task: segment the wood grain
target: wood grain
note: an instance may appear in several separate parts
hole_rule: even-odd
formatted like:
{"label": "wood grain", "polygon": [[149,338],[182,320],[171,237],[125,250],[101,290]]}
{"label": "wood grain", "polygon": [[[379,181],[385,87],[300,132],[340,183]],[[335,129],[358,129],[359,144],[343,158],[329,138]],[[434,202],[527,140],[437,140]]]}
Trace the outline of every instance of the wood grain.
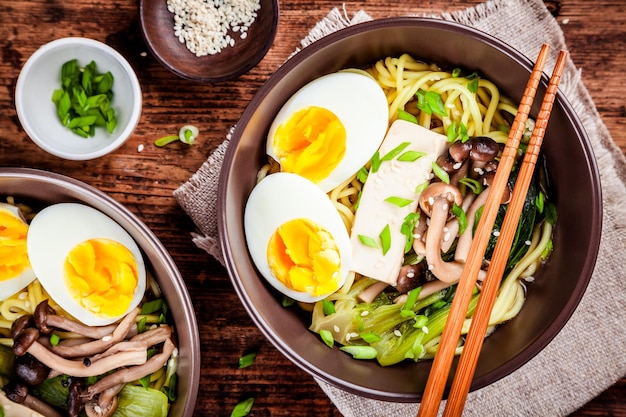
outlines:
{"label": "wood grain", "polygon": [[[149,53],[141,35],[137,2],[130,0],[103,2],[96,0],[0,0],[0,166],[29,166],[68,175],[101,189],[126,206],[151,228],[168,249],[186,280],[198,316],[203,350],[203,367],[196,415],[228,416],[235,404],[247,397],[256,397],[252,416],[340,416],[338,412],[310,376],[289,362],[267,341],[247,315],[232,288],[224,269],[191,242],[194,225],[175,202],[172,192],[193,174],[225,137],[226,133],[237,121],[257,89],[291,53],[316,22],[341,3],[327,0],[296,0],[282,3],[278,30],[273,47],[262,61],[248,73],[235,80],[209,85],[196,83],[179,78],[166,69]],[[42,44],[64,36],[85,36],[105,42],[119,50],[136,70],[143,90],[144,106],[140,123],[131,139],[114,154],[97,160],[84,162],[65,161],[44,153],[32,143],[23,131],[16,116],[13,97],[17,76],[26,59]],[[582,71],[582,78],[615,142],[626,152],[626,84],[621,81],[626,63],[626,7],[622,0],[565,0],[549,2],[557,14],[574,62]],[[478,0],[429,0],[418,2],[388,1],[347,1],[344,8],[350,13],[363,8],[373,17],[458,10],[482,2]],[[573,415],[578,416],[626,416],[626,379],[622,379]],[[200,127],[201,134],[194,146],[175,143],[163,149],[152,145],[156,138],[177,132],[181,126],[190,123]],[[237,358],[249,351],[259,352],[254,366],[239,371]]]}

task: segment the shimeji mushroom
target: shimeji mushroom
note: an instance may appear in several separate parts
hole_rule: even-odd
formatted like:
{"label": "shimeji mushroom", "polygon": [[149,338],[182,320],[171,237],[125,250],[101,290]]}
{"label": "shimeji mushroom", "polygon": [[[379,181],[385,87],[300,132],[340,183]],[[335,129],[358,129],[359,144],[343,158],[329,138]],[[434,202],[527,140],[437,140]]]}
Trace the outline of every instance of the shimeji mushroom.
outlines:
{"label": "shimeji mushroom", "polygon": [[440,182],[436,182],[430,184],[421,194],[419,200],[419,205],[423,213],[430,217],[430,221],[426,235],[426,259],[428,267],[432,274],[440,280],[449,283],[454,283],[459,279],[464,266],[457,262],[446,262],[441,259],[441,243],[444,232],[444,228],[449,217],[449,212],[454,204],[458,205],[462,204],[463,198],[458,188],[453,185]]}

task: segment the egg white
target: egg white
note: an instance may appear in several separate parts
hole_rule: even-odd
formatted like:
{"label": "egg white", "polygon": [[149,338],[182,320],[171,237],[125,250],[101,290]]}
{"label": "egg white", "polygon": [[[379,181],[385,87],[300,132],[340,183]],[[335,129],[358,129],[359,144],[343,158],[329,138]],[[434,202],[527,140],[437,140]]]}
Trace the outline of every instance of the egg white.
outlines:
{"label": "egg white", "polygon": [[324,108],[335,114],[342,123],[346,130],[346,153],[335,169],[324,179],[316,184],[326,193],[356,173],[359,169],[369,161],[384,139],[388,126],[389,111],[386,97],[382,89],[374,79],[367,75],[354,72],[336,72],[318,78],[305,85],[288,100],[277,114],[268,133],[266,149],[267,154],[278,161],[272,144],[275,133],[279,126],[288,121],[291,116],[300,110],[314,106]]}
{"label": "egg white", "polygon": [[349,236],[344,224],[335,208],[326,194],[321,191],[314,183],[298,175],[290,173],[276,173],[265,178],[252,190],[246,205],[244,215],[244,228],[247,245],[253,261],[264,278],[277,290],[295,300],[305,302],[316,302],[329,294],[314,296],[308,293],[296,291],[287,287],[272,273],[267,260],[267,249],[271,236],[279,226],[291,220],[299,218],[307,218],[321,225],[332,235],[337,245],[341,262],[341,280],[337,288],[342,286],[350,270],[352,255]]}
{"label": "egg white", "polygon": [[[46,207],[35,216],[31,222],[27,239],[28,251],[32,267],[41,284],[55,302],[75,318],[87,325],[94,326],[106,325],[115,322],[139,304],[145,292],[146,280],[145,264],[139,248],[133,238],[116,222],[101,212],[91,207],[75,203],[60,203]],[[86,309],[70,295],[66,287],[64,276],[64,263],[68,254],[75,246],[84,241],[97,238],[104,238],[116,241],[127,247],[132,253],[137,263],[138,271],[138,283],[135,289],[132,302],[126,313],[113,317],[100,316]]]}
{"label": "egg white", "polygon": [[[0,281],[0,300],[5,299],[15,294],[30,284],[35,278],[35,272],[30,266],[16,276],[2,281]],[[24,220],[19,208],[10,204],[0,203],[0,207],[7,210],[20,220],[24,222]]]}

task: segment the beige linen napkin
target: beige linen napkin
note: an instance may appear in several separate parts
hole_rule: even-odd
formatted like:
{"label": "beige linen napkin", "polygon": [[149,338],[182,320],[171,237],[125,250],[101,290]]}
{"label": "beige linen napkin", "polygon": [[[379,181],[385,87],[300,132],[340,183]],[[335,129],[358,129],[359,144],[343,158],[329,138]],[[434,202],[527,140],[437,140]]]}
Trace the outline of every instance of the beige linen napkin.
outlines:
{"label": "beige linen napkin", "polygon": [[[600,251],[592,280],[578,308],[566,326],[548,346],[527,364],[509,376],[483,389],[469,393],[464,416],[556,416],[567,415],[586,403],[626,374],[626,334],[623,321],[626,316],[626,294],[623,281],[626,274],[626,247],[623,236],[626,231],[626,209],[623,204],[626,194],[626,160],[602,122],[594,104],[573,63],[568,61],[560,88],[575,108],[587,131],[600,169],[604,203],[603,230]],[[553,53],[546,68],[546,73],[551,73],[558,51],[566,48],[562,31],[541,0],[495,0],[461,12],[439,15],[444,19],[456,21],[489,33],[513,46],[529,57],[536,57],[544,41],[551,44]],[[217,241],[216,206],[217,186],[222,159],[228,144],[227,139],[208,159],[191,179],[173,193],[181,206],[197,225],[199,231],[192,236],[196,245],[223,262]],[[419,404],[399,404],[367,399],[345,392],[322,381],[316,381],[344,416],[415,416]],[[365,12],[359,12],[350,20],[336,8],[313,29],[302,42],[303,47],[331,32],[356,22],[371,19]]]}

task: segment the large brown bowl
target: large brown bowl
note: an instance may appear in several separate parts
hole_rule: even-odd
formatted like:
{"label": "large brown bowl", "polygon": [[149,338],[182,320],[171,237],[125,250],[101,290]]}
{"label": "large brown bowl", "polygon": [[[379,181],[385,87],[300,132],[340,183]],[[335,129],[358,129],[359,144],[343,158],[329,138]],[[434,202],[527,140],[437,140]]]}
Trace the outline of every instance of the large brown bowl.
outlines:
{"label": "large brown bowl", "polygon": [[[304,49],[283,65],[256,94],[237,125],[225,157],[219,191],[219,233],[228,271],[241,301],[262,332],[286,357],[313,376],[350,392],[377,399],[403,402],[420,401],[432,361],[410,362],[384,368],[373,362],[357,361],[337,349],[330,349],[320,341],[319,336],[307,330],[309,323],[293,309],[283,309],[276,295],[258,274],[246,248],[242,223],[245,202],[255,184],[257,170],[266,159],[264,151],[267,132],[274,117],[290,96],[304,84],[322,75],[348,67],[362,67],[388,56],[397,56],[406,52],[418,58],[444,66],[475,70],[498,85],[507,96],[519,102],[533,66],[530,60],[508,45],[481,32],[455,23],[425,18],[395,18],[358,24],[330,35]],[[485,341],[471,389],[475,390],[497,381],[522,366],[544,348],[562,328],[575,310],[589,282],[598,252],[601,229],[601,194],[599,176],[592,151],[583,126],[566,98],[558,93],[543,146],[559,216],[554,232],[554,250],[549,260],[528,287],[527,301],[519,315],[500,327]],[[547,85],[547,76],[544,76],[531,115],[536,116]]]}
{"label": "large brown bowl", "polygon": [[173,317],[179,353],[178,384],[178,397],[170,409],[169,417],[192,417],[194,409],[199,385],[200,369],[200,346],[198,328],[192,303],[181,275],[166,249],[146,225],[127,209],[106,194],[80,181],[57,174],[39,170],[24,168],[0,168],[0,197],[13,196],[19,201],[25,201],[37,208],[41,208],[55,203],[70,202],[80,203],[93,207],[111,218],[123,227],[132,237],[140,248],[145,258],[146,265],[151,271],[158,282]]}

